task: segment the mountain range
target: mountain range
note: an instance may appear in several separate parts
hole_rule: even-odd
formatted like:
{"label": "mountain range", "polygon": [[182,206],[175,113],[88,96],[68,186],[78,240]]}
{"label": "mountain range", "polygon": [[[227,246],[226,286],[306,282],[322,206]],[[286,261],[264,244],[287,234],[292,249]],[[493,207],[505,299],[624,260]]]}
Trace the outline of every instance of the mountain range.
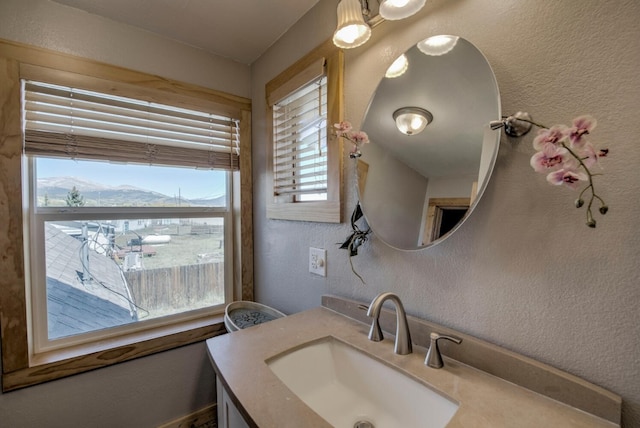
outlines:
{"label": "mountain range", "polygon": [[52,177],[48,178],[38,178],[37,183],[37,190],[39,205],[58,206],[65,206],[68,193],[74,187],[79,191],[85,201],[85,206],[121,206],[125,205],[134,206],[202,206],[212,207],[225,205],[225,195],[211,198],[203,198],[189,199],[177,196],[170,196],[157,192],[129,185],[110,186],[75,177]]}

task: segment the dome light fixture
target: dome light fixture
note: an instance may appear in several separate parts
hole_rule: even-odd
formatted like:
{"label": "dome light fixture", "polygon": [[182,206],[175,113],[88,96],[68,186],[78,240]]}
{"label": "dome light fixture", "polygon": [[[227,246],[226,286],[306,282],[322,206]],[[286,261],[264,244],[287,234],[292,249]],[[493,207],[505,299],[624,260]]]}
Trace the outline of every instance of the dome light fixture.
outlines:
{"label": "dome light fixture", "polygon": [[399,131],[404,134],[409,136],[418,134],[424,130],[427,125],[433,121],[433,115],[428,111],[419,107],[404,107],[397,110],[393,113],[393,118]]}
{"label": "dome light fixture", "polygon": [[398,20],[406,18],[413,15],[423,8],[427,0],[381,0],[379,7],[379,15],[386,20]]}
{"label": "dome light fixture", "polygon": [[338,26],[333,36],[333,42],[338,48],[348,49],[357,47],[365,43],[371,37],[371,29],[364,19],[360,0],[340,0],[337,9]]}
{"label": "dome light fixture", "polygon": [[386,71],[385,76],[387,78],[395,78],[400,76],[404,74],[408,68],[409,65],[407,57],[405,54],[402,54],[390,65]]}
{"label": "dome light fixture", "polygon": [[417,43],[418,49],[423,53],[427,55],[434,56],[438,56],[443,55],[451,51],[456,45],[459,38],[458,36],[444,35],[437,35],[425,39]]}

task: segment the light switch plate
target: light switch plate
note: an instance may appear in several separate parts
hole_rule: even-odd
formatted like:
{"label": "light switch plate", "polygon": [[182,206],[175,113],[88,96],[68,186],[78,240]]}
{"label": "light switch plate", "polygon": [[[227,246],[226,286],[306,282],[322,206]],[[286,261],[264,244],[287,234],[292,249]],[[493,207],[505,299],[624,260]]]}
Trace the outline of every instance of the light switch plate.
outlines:
{"label": "light switch plate", "polygon": [[312,247],[309,247],[309,272],[321,276],[326,277],[326,250]]}

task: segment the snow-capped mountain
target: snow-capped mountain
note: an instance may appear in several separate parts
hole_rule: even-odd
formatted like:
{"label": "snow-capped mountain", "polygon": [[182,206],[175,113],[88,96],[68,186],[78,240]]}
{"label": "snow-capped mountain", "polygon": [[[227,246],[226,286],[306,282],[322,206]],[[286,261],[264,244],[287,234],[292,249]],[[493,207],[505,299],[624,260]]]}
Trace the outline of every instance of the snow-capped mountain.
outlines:
{"label": "snow-capped mountain", "polygon": [[86,202],[86,206],[120,206],[125,205],[150,206],[223,206],[225,201],[224,196],[213,198],[201,198],[190,200],[183,197],[178,201],[178,196],[170,196],[157,192],[129,185],[111,186],[93,182],[82,178],[68,177],[61,177],[39,178],[37,182],[38,197],[43,205],[58,206],[64,206],[69,191],[74,187],[78,190]]}

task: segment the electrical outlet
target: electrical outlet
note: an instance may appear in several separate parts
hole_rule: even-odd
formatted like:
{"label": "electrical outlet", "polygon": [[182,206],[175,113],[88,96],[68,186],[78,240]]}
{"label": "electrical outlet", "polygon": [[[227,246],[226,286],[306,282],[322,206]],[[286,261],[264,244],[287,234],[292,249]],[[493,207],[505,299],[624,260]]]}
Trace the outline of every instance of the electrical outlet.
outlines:
{"label": "electrical outlet", "polygon": [[315,274],[326,277],[326,250],[312,247],[310,247],[309,252],[309,272]]}

